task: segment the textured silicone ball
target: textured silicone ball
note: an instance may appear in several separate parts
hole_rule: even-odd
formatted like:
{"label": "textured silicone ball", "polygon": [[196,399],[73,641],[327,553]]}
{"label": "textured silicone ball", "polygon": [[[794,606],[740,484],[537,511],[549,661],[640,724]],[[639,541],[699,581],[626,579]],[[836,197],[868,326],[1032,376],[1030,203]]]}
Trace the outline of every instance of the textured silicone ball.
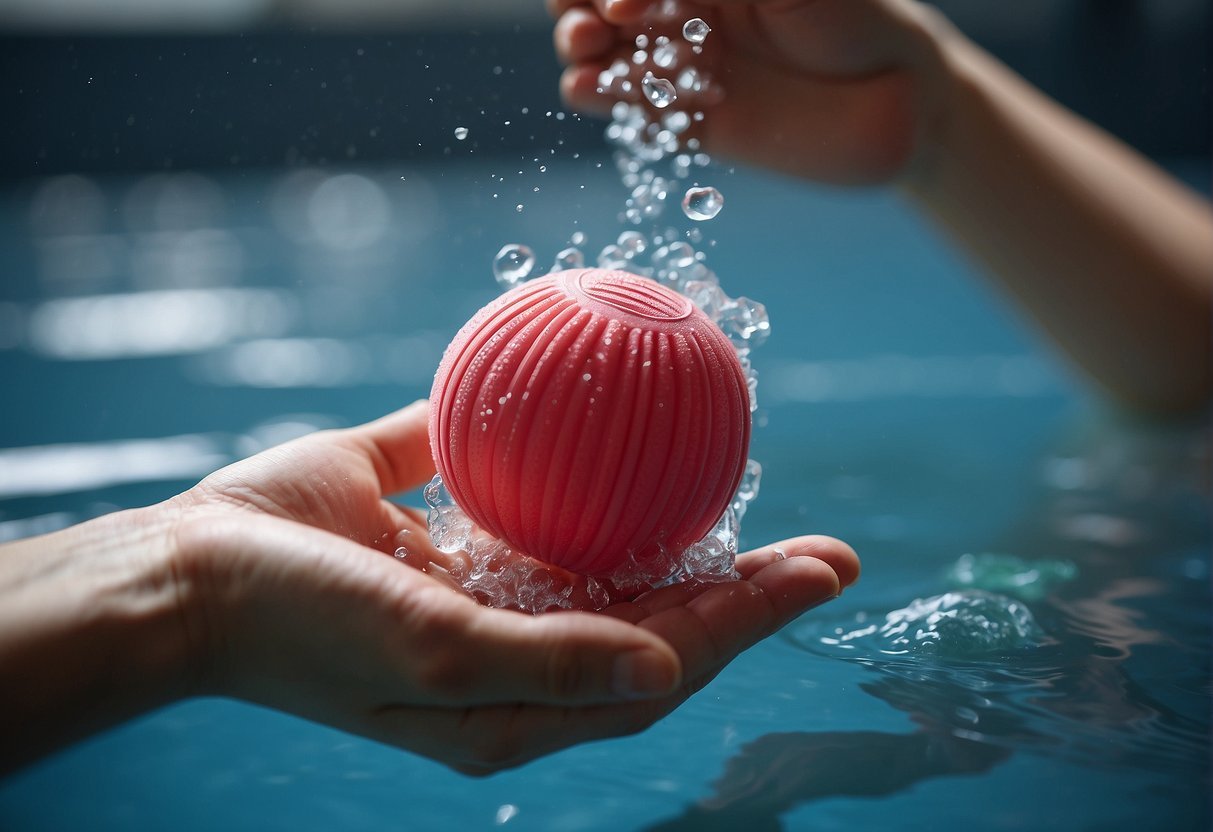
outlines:
{"label": "textured silicone ball", "polygon": [[607,574],[632,556],[642,561],[663,549],[677,553],[704,536],[722,516],[743,475],[751,429],[747,384],[735,351],[721,331],[691,301],[651,280],[619,271],[583,269],[562,272],[522,284],[480,310],[455,336],[438,367],[431,395],[430,440],[436,466],[455,501],[481,528],[532,557],[583,574]]}

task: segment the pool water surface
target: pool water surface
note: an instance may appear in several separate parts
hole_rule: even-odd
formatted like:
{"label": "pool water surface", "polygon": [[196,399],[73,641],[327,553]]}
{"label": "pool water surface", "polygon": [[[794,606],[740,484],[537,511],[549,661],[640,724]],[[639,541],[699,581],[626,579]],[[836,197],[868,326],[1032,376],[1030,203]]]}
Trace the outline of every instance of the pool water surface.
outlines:
{"label": "pool water surface", "polygon": [[[225,829],[810,830],[929,829],[1205,830],[1209,828],[1210,599],[1209,444],[1203,425],[1144,425],[1101,404],[975,272],[897,198],[880,192],[843,193],[722,169],[716,180],[729,199],[705,250],[726,291],[766,302],[773,335],[755,355],[760,401],[751,454],[764,465],[762,491],[743,522],[743,545],[815,531],[846,539],[860,552],[865,572],[856,586],[747,653],[670,717],[639,736],[587,745],[484,780],[470,780],[417,757],[243,703],[205,698],[174,705],[67,750],[0,781],[0,829]],[[457,156],[444,166],[273,172],[226,177],[185,173],[130,178],[38,180],[0,194],[0,247],[7,279],[0,286],[0,539],[13,539],[172,495],[220,465],[311,429],[362,422],[425,395],[444,345],[468,316],[496,293],[490,262],[504,243],[525,242],[547,263],[581,229],[595,250],[617,235],[621,188],[607,158],[558,158],[511,194],[495,180],[497,164]],[[934,603],[934,613],[907,620],[916,598]],[[1010,609],[1031,627],[994,629]]]}

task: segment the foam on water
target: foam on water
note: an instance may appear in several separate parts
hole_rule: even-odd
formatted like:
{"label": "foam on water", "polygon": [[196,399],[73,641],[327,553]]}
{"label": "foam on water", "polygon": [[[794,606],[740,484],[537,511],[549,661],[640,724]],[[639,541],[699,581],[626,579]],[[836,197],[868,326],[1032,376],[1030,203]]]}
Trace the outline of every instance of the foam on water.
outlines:
{"label": "foam on water", "polygon": [[817,644],[825,652],[858,652],[867,656],[919,654],[956,658],[982,657],[1029,649],[1046,643],[1047,637],[1025,605],[1015,599],[976,589],[966,589],[912,601],[907,607],[887,612],[881,619],[864,612],[815,635]]}

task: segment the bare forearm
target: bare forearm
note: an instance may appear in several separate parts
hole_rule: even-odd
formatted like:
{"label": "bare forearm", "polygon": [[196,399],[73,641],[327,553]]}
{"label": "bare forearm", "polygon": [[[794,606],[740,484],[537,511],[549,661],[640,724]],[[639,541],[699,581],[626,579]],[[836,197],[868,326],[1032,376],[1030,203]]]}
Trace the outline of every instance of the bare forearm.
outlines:
{"label": "bare forearm", "polygon": [[907,191],[998,278],[1003,286],[1060,347],[1110,393],[1130,405],[1157,413],[1199,408],[1210,396],[1210,298],[1213,279],[1213,217],[1207,205],[1133,151],[1049,100],[945,26],[942,51],[947,100],[918,170],[907,182]]}
{"label": "bare forearm", "polygon": [[0,772],[9,770],[75,740],[186,694],[186,647],[179,610],[179,588],[167,558],[166,528],[155,508],[105,517],[65,531],[0,547],[0,732],[5,738],[0,755]]}

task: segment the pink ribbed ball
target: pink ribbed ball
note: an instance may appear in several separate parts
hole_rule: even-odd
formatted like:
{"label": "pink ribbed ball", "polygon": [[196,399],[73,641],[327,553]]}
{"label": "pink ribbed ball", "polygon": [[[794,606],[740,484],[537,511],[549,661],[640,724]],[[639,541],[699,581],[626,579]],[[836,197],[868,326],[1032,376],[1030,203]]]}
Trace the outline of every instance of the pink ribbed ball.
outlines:
{"label": "pink ribbed ball", "polygon": [[633,556],[642,561],[662,550],[679,552],[705,535],[721,517],[740,482],[746,461],[751,427],[747,384],[735,351],[721,331],[689,299],[648,279],[618,271],[579,269],[554,274],[513,288],[479,311],[455,336],[438,368],[431,395],[430,440],[436,466],[455,501],[481,528],[531,557],[583,574],[607,574]]}

